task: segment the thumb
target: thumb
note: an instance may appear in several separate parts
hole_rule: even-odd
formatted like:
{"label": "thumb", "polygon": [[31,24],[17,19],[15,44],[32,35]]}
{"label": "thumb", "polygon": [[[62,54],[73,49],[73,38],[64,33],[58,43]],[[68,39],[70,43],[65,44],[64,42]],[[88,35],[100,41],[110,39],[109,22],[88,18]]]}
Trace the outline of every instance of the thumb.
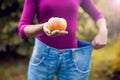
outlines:
{"label": "thumb", "polygon": [[47,26],[47,22],[46,23],[45,22],[43,26],[43,30],[47,35],[50,34],[51,34],[51,32],[48,28]]}

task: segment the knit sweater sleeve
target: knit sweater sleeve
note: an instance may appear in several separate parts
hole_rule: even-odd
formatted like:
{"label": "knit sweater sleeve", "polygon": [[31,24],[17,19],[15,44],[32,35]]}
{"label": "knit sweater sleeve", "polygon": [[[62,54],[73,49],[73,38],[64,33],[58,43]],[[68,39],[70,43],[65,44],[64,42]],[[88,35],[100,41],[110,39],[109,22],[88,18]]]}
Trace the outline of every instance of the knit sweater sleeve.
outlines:
{"label": "knit sweater sleeve", "polygon": [[87,12],[89,15],[94,21],[96,23],[98,19],[103,18],[104,18],[103,14],[101,12],[95,5],[92,0],[83,0],[81,4],[81,6],[85,12]]}
{"label": "knit sweater sleeve", "polygon": [[35,17],[36,9],[36,4],[35,0],[25,0],[24,3],[24,5],[22,13],[18,26],[18,32],[19,36],[23,39],[27,39],[27,37],[24,32],[24,28],[28,25],[31,25],[33,21],[34,15]]}

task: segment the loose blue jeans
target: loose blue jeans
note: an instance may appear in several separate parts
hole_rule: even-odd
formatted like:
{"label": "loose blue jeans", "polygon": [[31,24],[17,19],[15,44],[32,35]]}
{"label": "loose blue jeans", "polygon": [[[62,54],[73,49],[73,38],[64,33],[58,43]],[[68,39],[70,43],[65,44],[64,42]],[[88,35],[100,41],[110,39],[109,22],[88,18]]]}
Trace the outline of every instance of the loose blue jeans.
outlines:
{"label": "loose blue jeans", "polygon": [[64,49],[60,50],[49,46],[43,43],[36,39],[35,40],[35,44],[31,58],[29,63],[28,72],[28,80],[54,80],[54,76],[56,75],[57,76],[57,80],[88,80],[89,75],[91,66],[91,62],[92,48],[93,48],[92,44],[88,42],[78,41],[78,48],[66,49]]}

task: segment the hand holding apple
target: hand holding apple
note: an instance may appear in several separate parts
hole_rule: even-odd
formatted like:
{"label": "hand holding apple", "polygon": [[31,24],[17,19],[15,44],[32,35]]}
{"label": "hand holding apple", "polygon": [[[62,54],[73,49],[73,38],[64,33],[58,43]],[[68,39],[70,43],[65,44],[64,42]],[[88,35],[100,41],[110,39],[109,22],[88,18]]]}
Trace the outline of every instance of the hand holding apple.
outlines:
{"label": "hand holding apple", "polygon": [[64,35],[69,33],[66,31],[65,32],[67,25],[67,23],[65,19],[63,18],[53,17],[49,19],[47,23],[45,23],[43,28],[44,32],[48,35],[46,36],[52,36],[52,37]]}

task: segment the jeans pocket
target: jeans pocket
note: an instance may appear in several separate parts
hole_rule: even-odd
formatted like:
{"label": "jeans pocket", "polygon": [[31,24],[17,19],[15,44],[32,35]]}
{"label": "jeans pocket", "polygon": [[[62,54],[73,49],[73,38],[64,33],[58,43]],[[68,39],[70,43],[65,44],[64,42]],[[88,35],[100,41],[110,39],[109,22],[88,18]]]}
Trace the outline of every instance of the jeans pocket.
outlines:
{"label": "jeans pocket", "polygon": [[85,49],[78,51],[77,51],[73,53],[73,60],[76,70],[81,73],[88,73],[90,71],[91,65],[91,51],[87,50],[83,50]]}
{"label": "jeans pocket", "polygon": [[38,52],[35,50],[34,49],[31,57],[30,62],[31,65],[36,66],[40,65],[43,61],[45,57],[39,52]]}

